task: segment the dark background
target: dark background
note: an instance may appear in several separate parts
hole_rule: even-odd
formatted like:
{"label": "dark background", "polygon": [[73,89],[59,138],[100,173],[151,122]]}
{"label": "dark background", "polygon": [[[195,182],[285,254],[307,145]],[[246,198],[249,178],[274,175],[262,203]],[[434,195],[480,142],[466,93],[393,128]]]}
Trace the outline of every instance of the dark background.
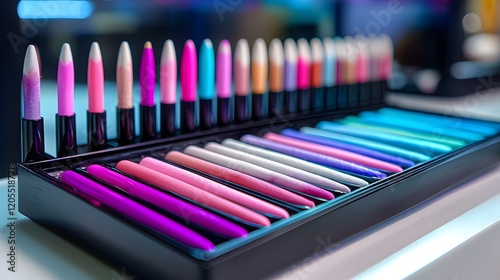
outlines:
{"label": "dark background", "polygon": [[[314,0],[144,0],[94,0],[89,2],[93,8],[90,15],[83,19],[47,19],[44,14],[55,14],[55,7],[37,10],[39,18],[19,19],[18,1],[4,1],[0,10],[2,34],[0,56],[2,71],[3,99],[0,103],[0,143],[0,175],[5,176],[8,163],[17,163],[20,159],[20,150],[21,82],[24,53],[28,44],[35,44],[41,53],[42,80],[56,80],[58,58],[61,45],[66,42],[70,43],[74,58],[76,83],[85,83],[88,52],[92,42],[99,42],[102,52],[106,80],[114,80],[117,54],[120,43],[125,40],[129,42],[134,60],[134,73],[138,73],[139,59],[144,41],[152,41],[157,61],[161,54],[161,47],[166,39],[173,39],[179,57],[180,50],[186,39],[193,39],[198,47],[204,38],[211,38],[215,46],[223,39],[228,39],[234,47],[238,38],[246,38],[251,45],[258,36],[264,38],[268,43],[273,39],[327,37],[375,33],[388,33],[392,38],[395,45],[397,87],[392,89],[404,92],[422,93],[420,85],[412,79],[412,75],[422,70],[432,70],[440,74],[439,85],[432,91],[424,94],[457,95],[472,92],[472,88],[450,76],[449,69],[455,62],[469,60],[462,52],[462,42],[474,33],[463,32],[462,23],[465,14],[475,13],[486,23],[485,17],[496,18],[500,14],[494,0],[465,1],[435,0],[416,1],[408,0],[358,0],[342,1]],[[476,32],[498,35],[498,28],[487,28],[483,23],[483,29]],[[498,63],[493,65],[487,74],[498,71]],[[392,14],[389,5],[396,5],[398,12]],[[484,6],[493,9],[490,13],[484,11]],[[450,90],[452,85],[458,85],[459,90]],[[499,25],[493,20],[493,27]],[[491,62],[496,63],[497,57]]]}

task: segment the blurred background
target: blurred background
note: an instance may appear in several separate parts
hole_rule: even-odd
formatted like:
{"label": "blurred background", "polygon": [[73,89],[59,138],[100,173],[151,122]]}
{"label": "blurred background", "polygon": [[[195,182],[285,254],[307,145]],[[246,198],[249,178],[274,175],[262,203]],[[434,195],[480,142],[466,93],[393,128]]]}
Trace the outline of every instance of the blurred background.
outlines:
{"label": "blurred background", "polygon": [[[389,84],[391,90],[403,93],[452,96],[467,94],[476,91],[482,79],[494,85],[500,71],[500,6],[497,0],[273,0],[80,0],[68,1],[10,0],[2,2],[1,17],[2,42],[0,48],[4,100],[0,103],[2,144],[0,148],[0,172],[5,175],[8,163],[19,162],[20,91],[24,53],[28,44],[35,44],[41,54],[42,80],[55,82],[59,52],[62,44],[66,42],[70,43],[74,57],[76,82],[84,84],[86,80],[87,61],[90,44],[95,41],[100,43],[105,69],[105,79],[112,83],[116,76],[115,72],[118,49],[121,42],[125,40],[130,44],[134,62],[134,73],[138,73],[140,56],[144,42],[152,41],[157,62],[165,39],[172,39],[176,47],[178,58],[185,39],[193,39],[198,47],[204,38],[210,38],[216,46],[222,39],[228,39],[234,47],[238,38],[246,38],[251,45],[256,38],[261,37],[269,43],[272,38],[303,38],[388,33],[393,40],[395,47],[395,61],[393,77]],[[75,104],[86,108],[86,104]]]}

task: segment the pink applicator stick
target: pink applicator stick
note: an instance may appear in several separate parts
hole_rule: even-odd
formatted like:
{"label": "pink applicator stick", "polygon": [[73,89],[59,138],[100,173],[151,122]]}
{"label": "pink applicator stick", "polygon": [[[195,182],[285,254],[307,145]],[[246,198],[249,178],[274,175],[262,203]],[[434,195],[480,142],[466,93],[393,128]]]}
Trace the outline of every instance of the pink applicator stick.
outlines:
{"label": "pink applicator stick", "polygon": [[359,54],[358,59],[356,65],[356,79],[359,84],[360,90],[360,106],[365,106],[369,105],[370,101],[370,93],[371,89],[370,76],[370,52],[368,42],[366,38],[362,35],[358,35],[355,37],[359,50]]}
{"label": "pink applicator stick", "polygon": [[384,97],[384,93],[387,89],[387,82],[386,80],[390,66],[388,63],[390,60],[392,65],[392,43],[389,37],[385,36],[372,36],[368,38],[369,42],[370,50],[371,79],[372,81],[371,96],[370,100],[372,104],[377,104],[381,103]]}
{"label": "pink applicator stick", "polygon": [[381,41],[381,46],[383,54],[381,60],[381,77],[382,81],[381,88],[382,86],[381,93],[382,95],[381,100],[383,100],[385,92],[388,90],[388,83],[391,77],[392,73],[393,56],[394,48],[393,43],[390,37],[386,34],[382,34],[380,39]]}
{"label": "pink applicator stick", "polygon": [[195,102],[197,98],[197,64],[196,49],[193,40],[189,40],[185,43],[182,55],[181,68],[181,128],[183,132],[191,132],[196,129],[195,106]]}
{"label": "pink applicator stick", "polygon": [[57,76],[58,100],[58,116],[70,116],[74,115],[74,71],[73,60],[70,46],[68,43],[64,43],[61,49],[58,66]]}
{"label": "pink applicator stick", "polygon": [[161,208],[184,220],[186,224],[192,223],[207,229],[212,232],[226,237],[233,238],[243,237],[247,235],[247,231],[241,227],[231,222],[194,205],[190,203],[157,190],[134,180],[116,172],[99,165],[94,164],[87,167],[86,171],[93,176],[133,196],[148,202]]}
{"label": "pink applicator stick", "polygon": [[306,207],[314,207],[315,205],[313,201],[272,184],[252,176],[201,159],[176,151],[170,151],[164,158],[168,160],[190,168],[192,168],[217,177],[240,185],[244,187],[258,192],[273,198],[295,205]]}
{"label": "pink applicator stick", "polygon": [[26,162],[44,160],[45,149],[44,148],[44,123],[40,113],[40,72],[37,53],[35,48],[33,45],[29,45],[26,52],[23,70],[23,89],[24,115],[22,119],[22,137],[23,141],[22,146],[22,159]]}
{"label": "pink applicator stick", "polygon": [[57,156],[61,157],[73,155],[77,154],[76,131],[76,123],[74,111],[74,71],[73,60],[70,45],[66,43],[64,43],[61,49],[58,66],[57,78],[58,98],[58,112],[56,115],[56,142]]}
{"label": "pink applicator stick", "polygon": [[107,138],[106,113],[104,109],[104,72],[100,48],[98,43],[94,42],[91,46],[88,62],[88,71],[87,75],[88,91],[88,101],[87,122],[88,144],[90,152],[103,149],[107,146],[106,142]]}
{"label": "pink applicator stick", "polygon": [[146,157],[141,160],[140,165],[142,165],[190,184],[224,198],[256,211],[269,214],[281,218],[288,218],[289,216],[288,212],[282,208],[274,205],[265,201],[242,192],[226,186],[191,172],[165,162],[150,157]]}
{"label": "pink applicator stick", "polygon": [[61,173],[58,180],[95,201],[132,220],[142,225],[168,237],[184,245],[208,251],[215,249],[215,245],[209,240],[195,231],[184,226],[169,218],[129,198],[111,190],[104,186],[80,174],[70,170]]}
{"label": "pink applicator stick", "polygon": [[306,39],[302,38],[298,40],[298,52],[297,71],[297,75],[298,103],[299,111],[306,112],[310,110],[311,106],[310,102],[311,70],[311,53],[309,44]]}
{"label": "pink applicator stick", "polygon": [[175,48],[172,40],[168,40],[164,43],[161,57],[160,74],[160,85],[161,107],[161,127],[160,129],[161,137],[167,137],[175,134],[176,128],[176,113],[177,91],[177,64]]}
{"label": "pink applicator stick", "polygon": [[261,226],[266,226],[270,225],[270,221],[264,216],[249,209],[234,203],[221,197],[205,191],[192,185],[144,166],[132,162],[127,160],[122,160],[116,166],[116,168],[126,173],[166,190],[173,192],[193,201],[197,202],[204,206],[212,208],[246,222]]}
{"label": "pink applicator stick", "polygon": [[336,65],[336,74],[337,94],[337,108],[342,110],[347,108],[348,104],[348,88],[346,74],[348,70],[347,64],[348,62],[348,58],[347,45],[344,39],[340,38],[335,38],[335,43],[337,56]]}
{"label": "pink applicator stick", "polygon": [[140,80],[141,102],[140,107],[141,141],[147,141],[156,138],[157,133],[156,128],[156,108],[155,95],[156,77],[154,55],[151,42],[147,41],[144,45],[141,59],[140,70]]}
{"label": "pink applicator stick", "polygon": [[210,142],[203,147],[209,150],[232,158],[241,160],[291,177],[328,189],[344,192],[350,192],[350,189],[346,186],[334,181],[303,170],[261,157],[222,145],[214,142]]}
{"label": "pink applicator stick", "polygon": [[263,137],[272,141],[291,146],[334,157],[340,159],[380,170],[382,170],[396,173],[402,171],[402,168],[396,165],[375,159],[354,153],[347,151],[314,143],[309,142],[289,137],[274,133],[266,133]]}
{"label": "pink applicator stick", "polygon": [[216,89],[218,101],[218,121],[219,125],[223,126],[227,125],[232,121],[231,112],[232,107],[230,103],[231,97],[231,79],[232,71],[231,50],[231,46],[228,40],[223,40],[219,43],[216,60]]}
{"label": "pink applicator stick", "polygon": [[350,36],[346,36],[344,39],[346,43],[347,51],[347,55],[345,75],[348,89],[348,97],[347,99],[349,108],[355,108],[359,106],[360,92],[358,80],[357,81],[358,76],[359,56],[360,56],[359,47],[356,40]]}
{"label": "pink applicator stick", "polygon": [[87,76],[88,82],[88,111],[92,113],[105,113],[104,104],[104,73],[101,53],[99,45],[96,41],[91,46],[88,62],[88,78]]}
{"label": "pink applicator stick", "polygon": [[334,198],[332,193],[290,176],[284,175],[281,173],[277,172],[240,160],[229,157],[192,145],[190,145],[184,149],[184,153],[218,164],[238,171],[267,181],[286,188],[292,190],[321,199],[330,200]]}

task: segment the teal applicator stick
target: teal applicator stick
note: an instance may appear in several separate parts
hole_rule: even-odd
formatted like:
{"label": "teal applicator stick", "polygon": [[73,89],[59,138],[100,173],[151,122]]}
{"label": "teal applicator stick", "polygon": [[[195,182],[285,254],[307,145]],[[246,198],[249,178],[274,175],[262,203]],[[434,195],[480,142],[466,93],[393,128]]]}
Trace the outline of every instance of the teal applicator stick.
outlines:
{"label": "teal applicator stick", "polygon": [[437,155],[452,151],[451,147],[441,144],[413,138],[370,129],[348,126],[333,122],[324,121],[319,123],[317,126],[325,130],[362,138],[392,145],[430,155]]}
{"label": "teal applicator stick", "polygon": [[460,139],[446,137],[422,132],[412,131],[396,128],[389,128],[385,126],[375,124],[353,116],[349,116],[337,121],[340,123],[350,126],[365,128],[380,131],[387,132],[392,134],[401,135],[413,138],[429,141],[436,143],[440,143],[453,148],[459,148],[468,144],[464,141]]}
{"label": "teal applicator stick", "polygon": [[201,46],[199,57],[199,70],[198,93],[200,104],[200,125],[202,129],[210,129],[213,125],[213,118],[212,101],[215,96],[215,58],[213,45],[210,39],[205,39]]}
{"label": "teal applicator stick", "polygon": [[422,162],[431,159],[431,157],[423,154],[392,146],[386,144],[354,137],[331,132],[316,128],[309,127],[305,127],[299,130],[304,133],[328,138],[343,142],[361,146],[397,156],[405,158],[415,162]]}

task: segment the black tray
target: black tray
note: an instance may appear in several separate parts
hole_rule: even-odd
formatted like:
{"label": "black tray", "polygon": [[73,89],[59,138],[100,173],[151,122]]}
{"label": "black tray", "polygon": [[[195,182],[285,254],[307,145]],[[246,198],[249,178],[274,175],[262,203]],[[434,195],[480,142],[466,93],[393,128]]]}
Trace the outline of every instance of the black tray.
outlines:
{"label": "black tray", "polygon": [[[106,208],[98,208],[57,181],[50,174],[67,168],[95,161],[106,161],[113,162],[124,157],[136,158],[145,155],[160,155],[171,149],[179,149],[187,145],[238,137],[248,133],[259,135],[269,131],[279,131],[285,127],[300,127],[314,124],[321,120],[329,120],[362,111],[358,109],[334,113],[327,113],[310,116],[303,114],[252,122],[204,131],[112,149],[69,157],[19,165],[19,209],[24,215],[97,255],[111,261],[119,267],[123,267],[141,279],[254,279],[268,276],[336,245],[446,190],[500,161],[500,135],[496,135],[415,166],[325,203],[320,204],[315,208],[292,215],[290,219],[276,222],[269,228],[255,230],[242,240],[232,240],[221,245],[213,252],[202,252],[175,244]],[[374,106],[363,110],[376,109],[380,106]]]}

